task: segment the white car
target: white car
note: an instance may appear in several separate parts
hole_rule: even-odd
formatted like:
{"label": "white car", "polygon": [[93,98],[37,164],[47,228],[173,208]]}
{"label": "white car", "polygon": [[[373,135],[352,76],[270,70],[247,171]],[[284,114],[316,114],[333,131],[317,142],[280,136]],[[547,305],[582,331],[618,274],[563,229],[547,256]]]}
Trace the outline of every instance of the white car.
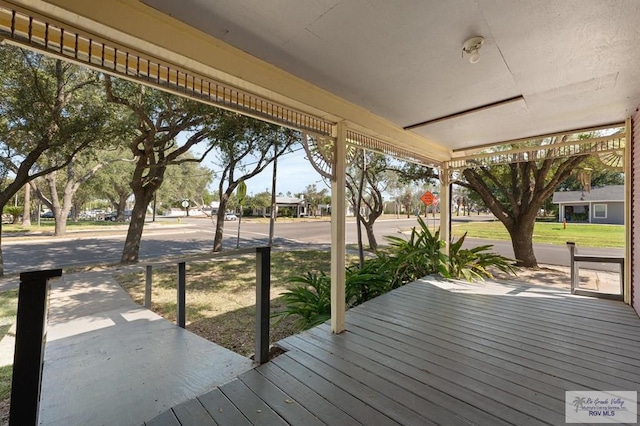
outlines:
{"label": "white car", "polygon": [[224,217],[224,220],[227,221],[234,221],[238,219],[238,218],[235,214],[231,213],[226,213]]}

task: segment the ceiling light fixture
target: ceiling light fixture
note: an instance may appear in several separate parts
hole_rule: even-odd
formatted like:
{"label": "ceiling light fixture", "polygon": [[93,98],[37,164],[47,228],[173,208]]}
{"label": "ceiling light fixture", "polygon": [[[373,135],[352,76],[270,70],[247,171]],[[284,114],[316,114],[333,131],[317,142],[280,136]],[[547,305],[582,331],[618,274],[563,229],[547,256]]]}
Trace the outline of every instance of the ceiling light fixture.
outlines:
{"label": "ceiling light fixture", "polygon": [[482,46],[484,42],[484,38],[480,36],[476,36],[469,39],[464,42],[462,49],[462,57],[466,53],[469,57],[469,62],[473,64],[477,63],[479,61],[480,57],[479,51]]}

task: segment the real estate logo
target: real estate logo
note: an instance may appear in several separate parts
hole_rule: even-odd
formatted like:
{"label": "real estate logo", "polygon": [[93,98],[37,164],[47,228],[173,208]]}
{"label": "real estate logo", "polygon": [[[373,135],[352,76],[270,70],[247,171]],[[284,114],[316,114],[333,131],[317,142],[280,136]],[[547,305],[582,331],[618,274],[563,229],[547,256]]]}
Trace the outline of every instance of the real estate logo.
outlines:
{"label": "real estate logo", "polygon": [[637,391],[565,391],[565,419],[566,423],[636,423],[638,414],[637,395]]}

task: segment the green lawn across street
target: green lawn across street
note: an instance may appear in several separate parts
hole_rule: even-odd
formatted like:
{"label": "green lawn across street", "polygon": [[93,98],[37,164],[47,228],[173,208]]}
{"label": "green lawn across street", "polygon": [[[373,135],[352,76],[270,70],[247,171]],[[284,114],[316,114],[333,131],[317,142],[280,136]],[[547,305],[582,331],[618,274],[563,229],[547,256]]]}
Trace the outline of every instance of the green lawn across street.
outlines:
{"label": "green lawn across street", "polygon": [[[624,248],[624,226],[618,225],[574,224],[568,223],[565,230],[562,223],[537,222],[535,226],[533,239],[534,243],[554,244],[563,245],[568,241],[574,241],[578,246]],[[493,240],[510,240],[509,234],[501,222],[480,222],[458,223],[452,225],[452,234],[458,238],[468,231],[468,238],[477,238]]]}

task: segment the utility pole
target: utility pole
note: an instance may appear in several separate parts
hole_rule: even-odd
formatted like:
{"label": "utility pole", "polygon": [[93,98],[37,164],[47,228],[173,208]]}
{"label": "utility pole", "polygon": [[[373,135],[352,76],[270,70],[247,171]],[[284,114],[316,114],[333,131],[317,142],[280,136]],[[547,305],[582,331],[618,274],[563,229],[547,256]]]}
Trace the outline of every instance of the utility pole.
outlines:
{"label": "utility pole", "polygon": [[269,246],[272,246],[273,242],[275,223],[276,213],[276,189],[277,167],[277,152],[278,146],[277,141],[274,145],[274,156],[273,169],[272,180],[271,203],[271,213],[270,217],[269,238]]}

